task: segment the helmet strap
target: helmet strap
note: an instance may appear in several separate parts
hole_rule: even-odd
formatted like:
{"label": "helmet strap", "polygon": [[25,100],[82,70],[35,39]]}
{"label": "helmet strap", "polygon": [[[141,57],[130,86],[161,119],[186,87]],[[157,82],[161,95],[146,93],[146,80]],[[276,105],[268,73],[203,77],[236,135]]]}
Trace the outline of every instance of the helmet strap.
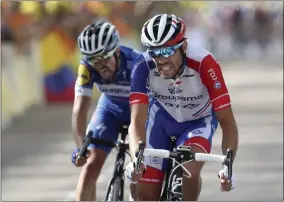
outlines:
{"label": "helmet strap", "polygon": [[186,62],[186,51],[185,53],[182,47],[180,47],[179,50],[181,51],[181,55],[182,63],[180,66],[180,71],[176,74],[174,78],[176,79],[178,77],[182,74],[184,70],[186,65],[185,66]]}
{"label": "helmet strap", "polygon": [[116,69],[113,76],[113,81],[115,81],[117,73],[119,69],[120,62],[120,58],[115,51],[114,56],[116,64]]}

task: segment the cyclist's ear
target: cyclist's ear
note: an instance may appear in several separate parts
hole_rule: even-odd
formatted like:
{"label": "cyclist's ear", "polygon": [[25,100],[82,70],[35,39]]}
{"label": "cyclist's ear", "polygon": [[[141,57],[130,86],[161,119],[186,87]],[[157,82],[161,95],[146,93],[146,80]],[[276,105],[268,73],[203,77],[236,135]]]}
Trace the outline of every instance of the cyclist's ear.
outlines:
{"label": "cyclist's ear", "polygon": [[118,47],[115,52],[116,56],[119,57],[120,55],[120,48]]}
{"label": "cyclist's ear", "polygon": [[182,45],[182,48],[184,52],[185,53],[187,49],[188,44],[186,39],[185,39]]}

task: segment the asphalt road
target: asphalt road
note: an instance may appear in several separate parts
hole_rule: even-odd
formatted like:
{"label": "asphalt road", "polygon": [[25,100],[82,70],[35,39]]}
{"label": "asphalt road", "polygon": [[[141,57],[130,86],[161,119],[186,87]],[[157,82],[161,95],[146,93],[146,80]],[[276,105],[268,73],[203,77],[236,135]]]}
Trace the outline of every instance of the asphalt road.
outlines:
{"label": "asphalt road", "polygon": [[[283,201],[283,70],[283,64],[279,63],[275,64],[261,63],[236,63],[232,64],[228,63],[223,65],[225,79],[231,94],[232,103],[239,129],[240,139],[238,152],[234,168],[237,174],[238,183],[236,189],[228,194],[220,192],[217,176],[217,172],[220,166],[212,163],[206,164],[202,174],[203,178],[203,187],[200,200],[212,200],[235,201],[239,200],[252,201]],[[74,200],[74,191],[80,169],[76,168],[71,164],[70,155],[74,147],[71,132],[71,105],[61,105],[57,106],[37,106],[30,109],[26,115],[18,120],[9,128],[3,131],[2,136],[2,200],[20,200],[29,201],[38,200],[43,201]],[[109,178],[113,171],[114,153],[113,151],[104,167],[98,182],[98,200],[103,200]],[[212,153],[220,153],[221,133],[220,127],[215,135]],[[128,190],[125,195],[128,200]]]}

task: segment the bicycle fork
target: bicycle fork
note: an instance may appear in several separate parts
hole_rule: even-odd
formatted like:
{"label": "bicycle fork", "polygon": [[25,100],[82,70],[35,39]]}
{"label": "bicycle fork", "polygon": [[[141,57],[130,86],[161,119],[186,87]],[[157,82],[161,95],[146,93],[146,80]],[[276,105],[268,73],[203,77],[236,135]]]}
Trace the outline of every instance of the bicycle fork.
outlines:
{"label": "bicycle fork", "polygon": [[118,153],[116,157],[115,166],[114,173],[113,171],[113,176],[108,185],[108,188],[107,193],[105,199],[105,201],[109,201],[110,196],[112,189],[113,184],[116,177],[120,177],[121,179],[121,189],[120,194],[121,192],[120,198],[121,202],[123,200],[124,192],[124,175],[123,168],[125,160],[125,149],[120,148]]}
{"label": "bicycle fork", "polygon": [[[181,167],[177,167],[179,168],[176,168],[171,178],[170,180],[169,178],[168,189],[168,200],[175,201],[181,201],[183,198],[182,190],[183,174],[183,168]],[[179,165],[174,161],[172,161],[172,168],[174,168]],[[176,159],[177,162],[180,163],[181,163],[180,159]]]}
{"label": "bicycle fork", "polygon": [[[166,174],[165,182],[163,192],[161,196],[161,200],[172,201],[179,201],[183,200],[182,189],[183,171],[182,167],[180,167],[176,168],[170,180],[170,176],[172,171],[178,164],[174,161],[171,159],[169,159],[169,165]],[[175,146],[176,144],[176,137],[172,136],[171,139],[172,146],[172,150],[176,150]],[[176,158],[177,163],[181,163],[181,159]]]}

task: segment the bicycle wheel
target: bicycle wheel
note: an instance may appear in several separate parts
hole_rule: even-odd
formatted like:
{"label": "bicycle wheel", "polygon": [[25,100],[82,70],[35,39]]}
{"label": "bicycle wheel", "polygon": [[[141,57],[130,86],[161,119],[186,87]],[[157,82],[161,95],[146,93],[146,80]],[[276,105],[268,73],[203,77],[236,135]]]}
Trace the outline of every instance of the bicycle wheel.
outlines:
{"label": "bicycle wheel", "polygon": [[112,188],[110,194],[110,201],[119,201],[121,200],[123,196],[121,196],[122,192],[121,191],[121,185],[122,181],[121,177],[116,177],[113,183]]}

